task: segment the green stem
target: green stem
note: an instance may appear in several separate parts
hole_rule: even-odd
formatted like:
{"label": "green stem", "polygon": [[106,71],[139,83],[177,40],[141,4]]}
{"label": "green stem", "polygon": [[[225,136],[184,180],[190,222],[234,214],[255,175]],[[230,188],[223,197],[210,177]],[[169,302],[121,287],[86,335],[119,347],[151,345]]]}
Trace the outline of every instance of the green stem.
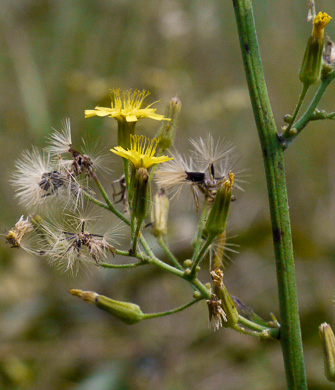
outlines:
{"label": "green stem", "polygon": [[128,225],[130,225],[130,221],[120,212],[116,209],[110,200],[107,194],[97,176],[95,172],[92,172],[92,176],[96,184],[104,199],[105,200],[109,210],[111,211],[117,216],[124,222]]}
{"label": "green stem", "polygon": [[176,257],[175,257],[167,246],[161,234],[157,239],[158,242],[161,247],[166,255],[170,260],[178,269],[183,270],[183,268]]}
{"label": "green stem", "polygon": [[134,268],[143,265],[147,264],[147,262],[141,261],[136,263],[122,264],[114,264],[104,263],[100,263],[97,265],[103,268],[117,269],[128,268]]}
{"label": "green stem", "polygon": [[269,333],[272,337],[270,338],[279,339],[280,332],[280,328],[273,328],[262,326],[243,317],[244,316],[239,315],[239,319],[238,324],[246,327],[254,331],[259,332],[261,333],[265,331]]}
{"label": "green stem", "polygon": [[203,245],[200,251],[197,256],[194,260],[192,266],[190,274],[190,277],[193,277],[196,273],[196,269],[203,258],[207,250],[212,243],[215,237],[216,236],[209,236]]}
{"label": "green stem", "polygon": [[309,88],[310,86],[310,84],[308,84],[304,83],[303,86],[302,91],[300,95],[298,103],[292,116],[291,122],[287,127],[285,131],[283,136],[284,138],[288,138],[290,134],[290,130],[292,127],[302,104]]}
{"label": "green stem", "polygon": [[301,132],[313,118],[314,113],[326,90],[329,85],[335,77],[335,71],[331,72],[326,78],[322,79],[321,84],[318,89],[310,104],[305,112],[299,120],[293,126],[296,130],[295,134],[291,135],[286,134],[286,130],[281,136],[282,141],[283,139],[283,145],[286,149],[290,144]]}
{"label": "green stem", "polygon": [[307,388],[298,308],[298,304],[292,241],[283,155],[283,149],[278,141],[276,128],[268,95],[259,51],[252,7],[251,0],[234,0],[233,2],[245,70],[252,106],[260,140],[267,182],[276,263],[281,323],[281,334],[280,338],[285,367],[288,390],[306,390]]}
{"label": "green stem", "polygon": [[196,240],[195,244],[195,248],[193,253],[192,262],[197,257],[202,241],[202,235],[206,220],[207,214],[207,207],[208,203],[206,198],[205,198],[199,222]]}
{"label": "green stem", "polygon": [[196,303],[200,301],[199,299],[196,299],[184,305],[174,309],[168,311],[156,313],[148,313],[143,315],[143,319],[150,319],[165,316],[179,312],[180,312],[191,306]]}
{"label": "green stem", "polygon": [[136,222],[136,227],[134,231],[133,237],[132,250],[132,255],[135,256],[137,252],[137,244],[138,238],[140,234],[141,224],[142,226],[143,219],[141,220],[137,219]]}
{"label": "green stem", "polygon": [[232,327],[232,328],[240,333],[251,336],[261,338],[266,338],[268,339],[273,337],[269,334],[269,333],[261,331],[256,331],[248,329],[243,327],[238,324],[237,324]]}

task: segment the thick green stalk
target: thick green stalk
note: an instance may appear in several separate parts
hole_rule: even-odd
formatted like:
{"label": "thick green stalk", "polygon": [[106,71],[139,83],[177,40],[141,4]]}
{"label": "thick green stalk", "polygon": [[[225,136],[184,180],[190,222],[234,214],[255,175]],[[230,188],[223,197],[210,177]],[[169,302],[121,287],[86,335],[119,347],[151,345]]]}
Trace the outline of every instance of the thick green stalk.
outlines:
{"label": "thick green stalk", "polygon": [[237,23],[241,49],[250,96],[257,128],[261,145],[266,175],[270,208],[276,264],[280,307],[281,327],[281,334],[280,338],[285,366],[288,389],[302,390],[307,389],[299,316],[292,241],[283,155],[283,149],[278,141],[276,128],[268,95],[263,72],[257,39],[251,0],[233,0],[234,9]]}

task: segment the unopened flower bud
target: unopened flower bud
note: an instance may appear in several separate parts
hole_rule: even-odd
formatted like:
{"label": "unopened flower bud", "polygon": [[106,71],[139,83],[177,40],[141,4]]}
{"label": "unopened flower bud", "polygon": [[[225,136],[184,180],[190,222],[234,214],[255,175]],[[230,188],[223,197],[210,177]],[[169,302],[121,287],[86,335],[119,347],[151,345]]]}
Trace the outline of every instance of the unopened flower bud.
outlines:
{"label": "unopened flower bud", "polygon": [[288,114],[286,114],[283,119],[285,120],[283,121],[289,124],[292,123],[293,118],[292,115]]}
{"label": "unopened flower bud", "polygon": [[189,268],[191,267],[193,263],[191,259],[188,259],[184,261],[183,264],[184,268]]}
{"label": "unopened flower bud", "polygon": [[147,218],[150,213],[151,209],[151,190],[149,180],[149,174],[146,168],[140,167],[139,169],[133,170],[134,174],[133,181],[133,186],[132,207],[132,211],[136,218],[140,220]]}
{"label": "unopened flower bud", "polygon": [[324,30],[326,26],[332,18],[325,13],[319,12],[319,14],[315,16],[313,23],[313,28],[311,36],[308,40],[299,76],[300,81],[306,85],[310,85],[316,82],[320,77],[321,71],[321,67],[324,44]]}
{"label": "unopened flower bud", "polygon": [[77,296],[82,299],[97,306],[99,308],[111,314],[122,321],[127,324],[135,324],[143,319],[143,314],[139,306],[135,304],[127,302],[117,301],[102,295],[96,293],[91,291],[85,291],[74,289],[70,290],[71,295]]}
{"label": "unopened flower bud", "polygon": [[218,190],[213,204],[207,219],[206,224],[204,231],[204,235],[210,237],[214,237],[224,232],[226,228],[226,226],[232,195],[232,188],[234,180],[234,174],[230,172],[229,175],[229,179],[224,181],[222,185]]}
{"label": "unopened flower bud", "polygon": [[165,117],[171,118],[171,122],[162,122],[161,126],[157,133],[156,137],[160,139],[158,146],[161,152],[163,152],[168,149],[172,147],[176,133],[176,126],[180,111],[182,105],[180,99],[176,97],[172,98],[167,106],[165,113]]}
{"label": "unopened flower bud", "polygon": [[153,233],[156,237],[167,234],[167,226],[169,206],[169,200],[165,193],[166,192],[162,189],[155,195],[154,200],[154,206],[151,215],[153,226]]}
{"label": "unopened flower bud", "polygon": [[324,357],[324,363],[325,375],[330,382],[335,382],[335,338],[332,329],[328,323],[322,323],[319,328],[319,333],[321,338]]}
{"label": "unopened flower bud", "polygon": [[223,274],[222,270],[218,268],[214,271],[211,272],[213,283],[213,292],[221,302],[221,306],[224,311],[226,315],[226,321],[221,326],[228,327],[232,327],[237,324],[238,320],[238,312],[235,304],[229,294],[223,282]]}

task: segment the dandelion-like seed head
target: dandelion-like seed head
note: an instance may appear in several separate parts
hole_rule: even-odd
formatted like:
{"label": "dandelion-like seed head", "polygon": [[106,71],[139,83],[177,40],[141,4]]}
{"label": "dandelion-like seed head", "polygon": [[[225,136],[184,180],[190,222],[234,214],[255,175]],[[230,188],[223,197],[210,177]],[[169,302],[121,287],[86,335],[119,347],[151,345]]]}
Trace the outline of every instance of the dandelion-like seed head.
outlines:
{"label": "dandelion-like seed head", "polygon": [[133,91],[131,90],[123,91],[121,96],[121,89],[117,88],[111,89],[111,108],[100,107],[98,106],[93,110],[85,110],[85,118],[96,116],[103,117],[108,116],[117,119],[118,121],[135,122],[143,118],[148,118],[161,121],[162,120],[170,120],[170,118],[166,118],[162,115],[156,113],[156,108],[151,108],[156,102],[152,103],[144,108],[141,108],[144,100],[150,93],[144,90],[142,91],[137,90]]}
{"label": "dandelion-like seed head", "polygon": [[[233,149],[231,145],[220,140],[216,143],[212,136],[208,135],[206,139],[200,138],[196,140],[191,140],[194,149],[191,152],[192,157],[188,160],[180,155],[178,152],[173,152],[174,160],[168,162],[156,170],[155,175],[155,180],[159,187],[166,189],[173,196],[181,191],[183,187],[191,188],[197,210],[200,204],[200,197],[203,196],[210,201],[214,200],[217,191],[220,187],[229,177],[229,172],[231,172],[235,163],[234,159],[232,155]],[[240,188],[239,182],[242,180],[237,179],[234,183],[235,187]]]}
{"label": "dandelion-like seed head", "polygon": [[66,118],[62,123],[62,129],[60,132],[54,129],[54,131],[48,139],[49,146],[45,149],[52,155],[62,155],[66,153],[69,153],[72,147],[72,141],[71,128],[70,119]]}
{"label": "dandelion-like seed head", "polygon": [[144,168],[149,169],[153,166],[173,159],[173,157],[164,156],[156,157],[154,156],[159,140],[155,138],[151,140],[142,135],[141,136],[135,135],[130,135],[130,149],[126,150],[122,146],[117,146],[113,149],[111,149],[112,152],[122,157],[127,159],[131,162],[135,169]]}
{"label": "dandelion-like seed head", "polygon": [[41,203],[51,195],[56,193],[59,188],[63,186],[65,178],[56,168],[52,162],[49,153],[42,153],[37,149],[33,147],[32,151],[25,151],[15,165],[16,170],[12,176],[11,182],[16,191],[16,195],[19,199],[19,203],[28,207]]}
{"label": "dandelion-like seed head", "polygon": [[[110,229],[102,234],[96,231],[92,225],[92,221],[97,219],[97,214],[84,216],[85,212],[82,213],[78,212],[75,214],[66,214],[60,223],[52,219],[48,222],[43,223],[40,241],[43,246],[42,254],[47,256],[51,264],[66,271],[70,271],[75,275],[81,269],[93,264],[97,264],[104,259],[108,258],[110,253],[114,257],[115,249],[111,241],[111,237],[114,237],[114,231],[119,229]],[[119,235],[116,231],[115,235]]]}

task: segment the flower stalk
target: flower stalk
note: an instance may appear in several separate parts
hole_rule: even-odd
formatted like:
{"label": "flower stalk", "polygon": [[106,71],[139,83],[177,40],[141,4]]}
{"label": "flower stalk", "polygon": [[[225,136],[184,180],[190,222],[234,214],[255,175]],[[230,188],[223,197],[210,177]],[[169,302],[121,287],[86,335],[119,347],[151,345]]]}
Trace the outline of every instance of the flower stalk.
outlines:
{"label": "flower stalk", "polygon": [[272,228],[277,274],[277,281],[279,297],[281,324],[281,343],[287,382],[289,390],[307,390],[307,385],[301,335],[294,261],[292,241],[284,165],[283,150],[277,138],[277,131],[266,86],[258,44],[251,0],[234,0],[233,4],[237,24],[241,50],[251,101],[261,146],[267,182]]}

